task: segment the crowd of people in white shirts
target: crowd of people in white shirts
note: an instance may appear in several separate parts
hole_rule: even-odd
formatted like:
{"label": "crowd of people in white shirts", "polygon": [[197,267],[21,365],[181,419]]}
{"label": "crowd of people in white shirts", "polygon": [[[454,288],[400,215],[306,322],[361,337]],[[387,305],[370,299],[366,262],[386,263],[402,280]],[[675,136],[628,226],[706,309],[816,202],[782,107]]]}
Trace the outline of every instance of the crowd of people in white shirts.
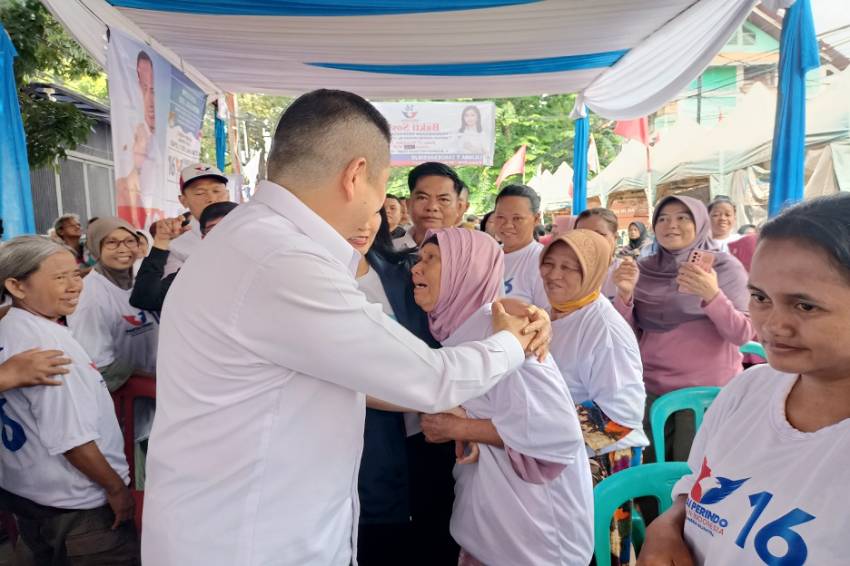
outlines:
{"label": "crowd of people in white shirts", "polygon": [[[0,325],[0,416],[3,428],[0,462],[0,511],[16,519],[19,564],[278,565],[587,565],[594,559],[593,486],[625,469],[656,460],[647,415],[652,404],[667,393],[690,386],[722,386],[699,431],[687,416],[677,415],[665,426],[665,459],[687,460],[691,472],[674,485],[674,506],[650,523],[639,557],[631,544],[633,503],[621,505],[609,524],[610,559],[612,564],[843,564],[839,485],[850,436],[850,354],[843,346],[850,330],[850,196],[820,198],[789,208],[753,234],[735,238],[735,205],[723,196],[707,204],[686,196],[669,196],[656,203],[651,224],[630,223],[625,245],[618,246],[619,219],[607,208],[586,210],[539,241],[540,199],[527,185],[506,185],[478,230],[463,226],[470,191],[451,166],[423,163],[408,174],[409,199],[384,195],[389,168],[388,124],[368,102],[349,92],[321,90],[301,96],[282,115],[269,158],[268,176],[247,204],[228,203],[223,172],[206,164],[191,165],[181,174],[181,201],[188,213],[152,225],[151,239],[121,218],[90,219],[84,238],[78,218],[68,215],[57,220],[54,237],[20,236],[0,245],[3,315]],[[133,485],[112,397],[131,379],[156,379],[156,400],[138,400],[133,440],[144,461],[144,485]],[[742,358],[739,347],[756,338],[765,346],[768,361]],[[144,502],[141,542],[134,519],[135,501]],[[704,266],[687,260],[702,254],[712,260]]]}

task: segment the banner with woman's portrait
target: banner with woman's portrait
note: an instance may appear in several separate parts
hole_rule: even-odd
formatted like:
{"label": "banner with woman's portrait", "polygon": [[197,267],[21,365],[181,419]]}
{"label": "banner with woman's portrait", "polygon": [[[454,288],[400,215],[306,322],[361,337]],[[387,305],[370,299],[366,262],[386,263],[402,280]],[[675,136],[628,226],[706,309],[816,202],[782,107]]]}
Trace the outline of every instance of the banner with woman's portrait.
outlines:
{"label": "banner with woman's portrait", "polygon": [[197,162],[200,149],[200,138],[206,99],[204,92],[181,72],[156,53],[152,48],[117,31],[111,31],[107,65],[110,100],[117,215],[141,229],[161,218],[174,215],[182,209],[178,200],[180,171],[184,166]]}
{"label": "banner with woman's portrait", "polygon": [[400,102],[374,104],[390,123],[392,134],[391,150],[392,166],[414,165],[429,161],[437,161],[456,166],[469,165],[492,165],[495,145],[495,105],[491,102]]}

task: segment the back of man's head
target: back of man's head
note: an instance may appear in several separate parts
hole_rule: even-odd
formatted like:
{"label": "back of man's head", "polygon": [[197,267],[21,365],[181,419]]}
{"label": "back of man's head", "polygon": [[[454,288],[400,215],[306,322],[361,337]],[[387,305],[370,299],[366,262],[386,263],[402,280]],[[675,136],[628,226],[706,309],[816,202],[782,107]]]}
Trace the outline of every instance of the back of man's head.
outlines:
{"label": "back of man's head", "polygon": [[356,157],[365,157],[369,165],[369,177],[376,176],[389,165],[389,155],[390,127],[385,118],[367,101],[358,95],[345,91],[321,89],[304,94],[293,102],[282,115],[277,125],[267,165],[269,179],[291,190],[309,187],[338,174]]}

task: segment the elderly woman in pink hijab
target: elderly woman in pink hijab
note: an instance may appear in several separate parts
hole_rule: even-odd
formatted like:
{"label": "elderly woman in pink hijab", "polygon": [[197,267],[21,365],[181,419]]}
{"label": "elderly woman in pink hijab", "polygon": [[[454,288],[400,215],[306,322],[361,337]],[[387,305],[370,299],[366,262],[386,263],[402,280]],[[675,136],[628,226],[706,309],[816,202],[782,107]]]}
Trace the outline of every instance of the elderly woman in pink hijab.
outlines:
{"label": "elderly woman in pink hijab", "polygon": [[[523,365],[484,395],[463,404],[465,418],[454,414],[422,416],[422,428],[430,442],[456,441],[478,443],[478,462],[455,465],[456,493],[450,532],[461,548],[460,566],[538,564],[587,565],[593,550],[592,513],[592,484],[581,430],[574,404],[565,383],[550,355],[542,361],[529,357]],[[498,300],[503,282],[503,256],[496,242],[484,233],[452,228],[427,235],[417,264],[412,271],[416,303],[428,313],[431,332],[444,346],[464,343],[485,335],[491,326],[491,311],[502,308]]]}

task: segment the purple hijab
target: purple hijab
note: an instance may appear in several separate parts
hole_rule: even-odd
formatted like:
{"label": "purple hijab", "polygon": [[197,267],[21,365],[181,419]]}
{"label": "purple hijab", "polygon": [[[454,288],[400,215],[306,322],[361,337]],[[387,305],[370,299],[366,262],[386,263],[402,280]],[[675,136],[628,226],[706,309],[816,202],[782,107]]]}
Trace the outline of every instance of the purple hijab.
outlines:
{"label": "purple hijab", "polygon": [[654,231],[659,214],[665,205],[675,199],[687,207],[694,219],[696,231],[695,240],[686,248],[675,252],[669,251],[658,245],[658,253],[638,260],[640,275],[634,294],[634,313],[639,327],[644,330],[662,332],[671,330],[683,323],[707,317],[702,307],[702,299],[698,296],[680,293],[676,281],[679,268],[686,260],[691,251],[695,249],[711,251],[715,256],[714,269],[717,274],[720,289],[740,312],[748,312],[749,293],[747,289],[747,272],[735,257],[721,251],[711,236],[709,215],[706,207],[699,199],[683,196],[668,196],[656,205],[652,225]]}
{"label": "purple hijab", "polygon": [[447,228],[437,231],[429,231],[425,237],[425,241],[436,235],[440,250],[441,262],[441,277],[440,294],[436,306],[428,316],[430,329],[434,338],[441,342],[445,340],[473,314],[484,305],[495,301],[502,293],[504,282],[504,265],[503,254],[497,242],[486,233],[460,228]]}

